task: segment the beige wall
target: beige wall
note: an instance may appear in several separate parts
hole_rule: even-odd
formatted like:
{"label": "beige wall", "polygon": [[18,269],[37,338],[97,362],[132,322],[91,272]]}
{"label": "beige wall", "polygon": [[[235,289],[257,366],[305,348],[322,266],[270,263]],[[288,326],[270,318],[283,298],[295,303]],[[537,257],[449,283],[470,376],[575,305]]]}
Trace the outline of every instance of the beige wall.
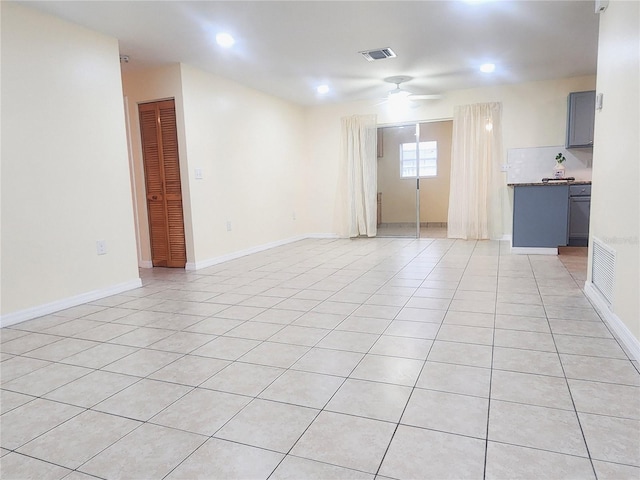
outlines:
{"label": "beige wall", "polygon": [[144,171],[138,109],[138,104],[153,101],[171,98],[175,99],[176,116],[183,202],[186,248],[188,261],[194,257],[194,244],[191,217],[190,189],[186,156],[186,148],[182,88],[181,68],[178,63],[157,68],[128,72],[122,74],[123,88],[126,102],[129,125],[128,135],[130,146],[132,180],[134,187],[135,207],[137,222],[137,235],[139,262],[140,266],[151,267],[151,257]]}
{"label": "beige wall", "polygon": [[[120,73],[118,44],[116,40],[15,4],[2,2],[2,98],[2,253],[2,309],[3,323],[28,311],[35,312],[56,302],[58,306],[91,292],[130,287],[139,283],[137,265]],[[97,240],[106,240],[108,253],[98,257],[96,250]]]}
{"label": "beige wall", "polygon": [[[123,96],[116,40],[11,3],[2,2],[2,313],[20,311],[137,280],[135,235],[129,175]],[[130,139],[142,263],[150,260],[136,102],[175,97],[184,195],[188,261],[193,267],[231,253],[309,233],[346,233],[345,170],[340,162],[340,116],[375,112],[380,124],[451,119],[454,105],[493,101],[503,102],[504,148],[561,145],[564,140],[567,92],[594,88],[594,76],[449,92],[444,100],[423,103],[404,118],[394,118],[372,101],[302,108],[185,65],[172,65],[157,70],[124,75],[124,86],[131,129]],[[96,256],[95,240],[106,240],[109,254]],[[510,226],[510,207],[505,186],[503,214]],[[194,168],[203,169],[204,180],[194,180]],[[609,76],[605,83],[628,82]],[[607,148],[613,153],[620,149],[611,142]],[[603,122],[597,135],[606,135]]]}
{"label": "beige wall", "polygon": [[[400,143],[415,142],[415,128],[412,124],[404,127],[386,127],[380,129],[383,136],[383,156],[378,159],[378,192],[382,192],[382,223],[397,223],[416,222],[416,183],[415,179],[400,178]],[[421,141],[438,141],[438,173],[436,177],[424,177],[420,179],[420,223],[431,222],[447,222],[449,193],[451,155],[452,121],[423,123],[420,126]]]}
{"label": "beige wall", "polygon": [[405,143],[415,142],[415,125],[408,125],[400,127],[388,127],[379,129],[378,135],[382,134],[382,155],[377,160],[377,191],[382,194],[381,203],[382,223],[416,223],[416,179],[400,178],[400,144]]}
{"label": "beige wall", "polygon": [[451,161],[452,129],[453,121],[421,123],[420,128],[420,141],[438,140],[438,173],[437,177],[424,178],[420,180],[420,202],[421,206],[420,217],[421,222],[447,222],[448,214]]}
{"label": "beige wall", "polygon": [[[306,205],[303,199],[305,179],[304,120],[302,108],[189,66],[181,65],[186,135],[186,145],[192,208],[195,256],[190,262],[202,263],[227,254],[291,238],[304,232]],[[204,179],[193,180],[193,173],[196,168],[202,169]],[[227,231],[227,222],[231,222],[231,231]]]}
{"label": "beige wall", "polygon": [[[593,178],[590,234],[609,245],[616,253],[613,311],[637,339],[640,339],[639,286],[639,248],[640,200],[639,190],[640,180],[640,144],[639,139],[640,117],[640,38],[638,24],[640,17],[640,2],[612,1],[606,11],[600,15],[597,92],[603,94],[603,109],[596,112],[593,163]],[[591,264],[590,260],[588,278],[591,278]]]}
{"label": "beige wall", "polygon": [[[432,121],[452,118],[454,106],[467,104],[498,101],[503,103],[503,142],[505,163],[507,148],[563,145],[566,126],[566,100],[569,92],[593,89],[595,85],[595,76],[580,77],[498,86],[448,92],[443,100],[421,102],[419,108],[413,109],[405,117],[391,117],[383,105],[378,105],[374,102],[357,102],[331,105],[309,108],[307,112],[308,137],[307,146],[309,157],[308,163],[315,175],[309,179],[309,190],[313,192],[314,200],[310,205],[310,217],[317,221],[316,231],[334,231],[342,235],[346,235],[346,218],[344,188],[345,169],[340,163],[340,117],[357,114],[377,114],[379,126],[414,121]],[[506,185],[506,174],[503,174],[505,183],[501,193],[502,197],[504,234],[511,234],[511,207],[510,192]]]}
{"label": "beige wall", "polygon": [[[226,255],[294,237],[305,232],[306,216],[304,150],[304,113],[302,108],[184,64],[175,64],[164,68],[124,74],[124,90],[129,102],[132,148],[134,159],[140,230],[140,239],[143,264],[149,264],[150,256],[143,169],[137,109],[137,103],[171,97],[176,99],[187,253],[187,268],[199,266]],[[202,170],[203,179],[195,179],[195,169]]]}

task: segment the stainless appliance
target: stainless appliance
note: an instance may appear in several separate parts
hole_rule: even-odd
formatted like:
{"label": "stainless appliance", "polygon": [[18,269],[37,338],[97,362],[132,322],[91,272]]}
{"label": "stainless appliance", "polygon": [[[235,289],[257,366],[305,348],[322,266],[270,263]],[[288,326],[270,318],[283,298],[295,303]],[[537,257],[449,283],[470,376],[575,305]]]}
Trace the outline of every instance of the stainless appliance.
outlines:
{"label": "stainless appliance", "polygon": [[568,228],[568,246],[588,246],[590,207],[591,185],[569,185],[569,205]]}

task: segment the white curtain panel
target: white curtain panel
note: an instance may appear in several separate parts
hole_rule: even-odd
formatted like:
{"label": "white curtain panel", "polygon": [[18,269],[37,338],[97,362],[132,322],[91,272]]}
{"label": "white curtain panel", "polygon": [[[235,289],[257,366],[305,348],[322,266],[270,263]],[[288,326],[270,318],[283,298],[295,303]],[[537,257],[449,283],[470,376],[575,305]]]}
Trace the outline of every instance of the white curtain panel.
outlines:
{"label": "white curtain panel", "polygon": [[448,220],[448,237],[464,239],[498,239],[502,236],[501,187],[500,165],[502,164],[502,136],[501,119],[502,105],[498,102],[458,106],[454,110],[452,150]]}
{"label": "white curtain panel", "polygon": [[356,115],[342,118],[342,141],[343,161],[347,166],[347,180],[349,237],[356,237],[362,235],[372,237],[376,236],[377,220],[377,160],[376,156],[377,140],[377,120],[376,115]]}

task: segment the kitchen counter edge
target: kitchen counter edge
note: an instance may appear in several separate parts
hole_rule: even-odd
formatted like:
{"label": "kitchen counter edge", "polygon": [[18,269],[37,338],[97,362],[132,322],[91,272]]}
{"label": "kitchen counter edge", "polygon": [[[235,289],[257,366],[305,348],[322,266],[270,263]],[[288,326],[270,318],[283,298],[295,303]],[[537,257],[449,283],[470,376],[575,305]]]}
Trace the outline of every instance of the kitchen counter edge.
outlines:
{"label": "kitchen counter edge", "polygon": [[575,185],[590,185],[593,183],[590,181],[579,181],[565,182],[551,181],[547,183],[541,182],[533,182],[513,183],[509,183],[506,185],[512,187],[527,186],[552,186]]}

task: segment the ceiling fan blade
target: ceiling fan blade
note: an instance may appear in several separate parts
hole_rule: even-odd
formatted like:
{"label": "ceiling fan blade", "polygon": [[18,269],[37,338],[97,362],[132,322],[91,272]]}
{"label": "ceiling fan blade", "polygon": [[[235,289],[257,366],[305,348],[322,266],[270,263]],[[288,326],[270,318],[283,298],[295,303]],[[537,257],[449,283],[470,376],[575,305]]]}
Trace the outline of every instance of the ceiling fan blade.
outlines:
{"label": "ceiling fan blade", "polygon": [[409,97],[410,100],[438,100],[444,98],[444,96],[440,94],[427,94],[423,95],[419,94],[411,94]]}

